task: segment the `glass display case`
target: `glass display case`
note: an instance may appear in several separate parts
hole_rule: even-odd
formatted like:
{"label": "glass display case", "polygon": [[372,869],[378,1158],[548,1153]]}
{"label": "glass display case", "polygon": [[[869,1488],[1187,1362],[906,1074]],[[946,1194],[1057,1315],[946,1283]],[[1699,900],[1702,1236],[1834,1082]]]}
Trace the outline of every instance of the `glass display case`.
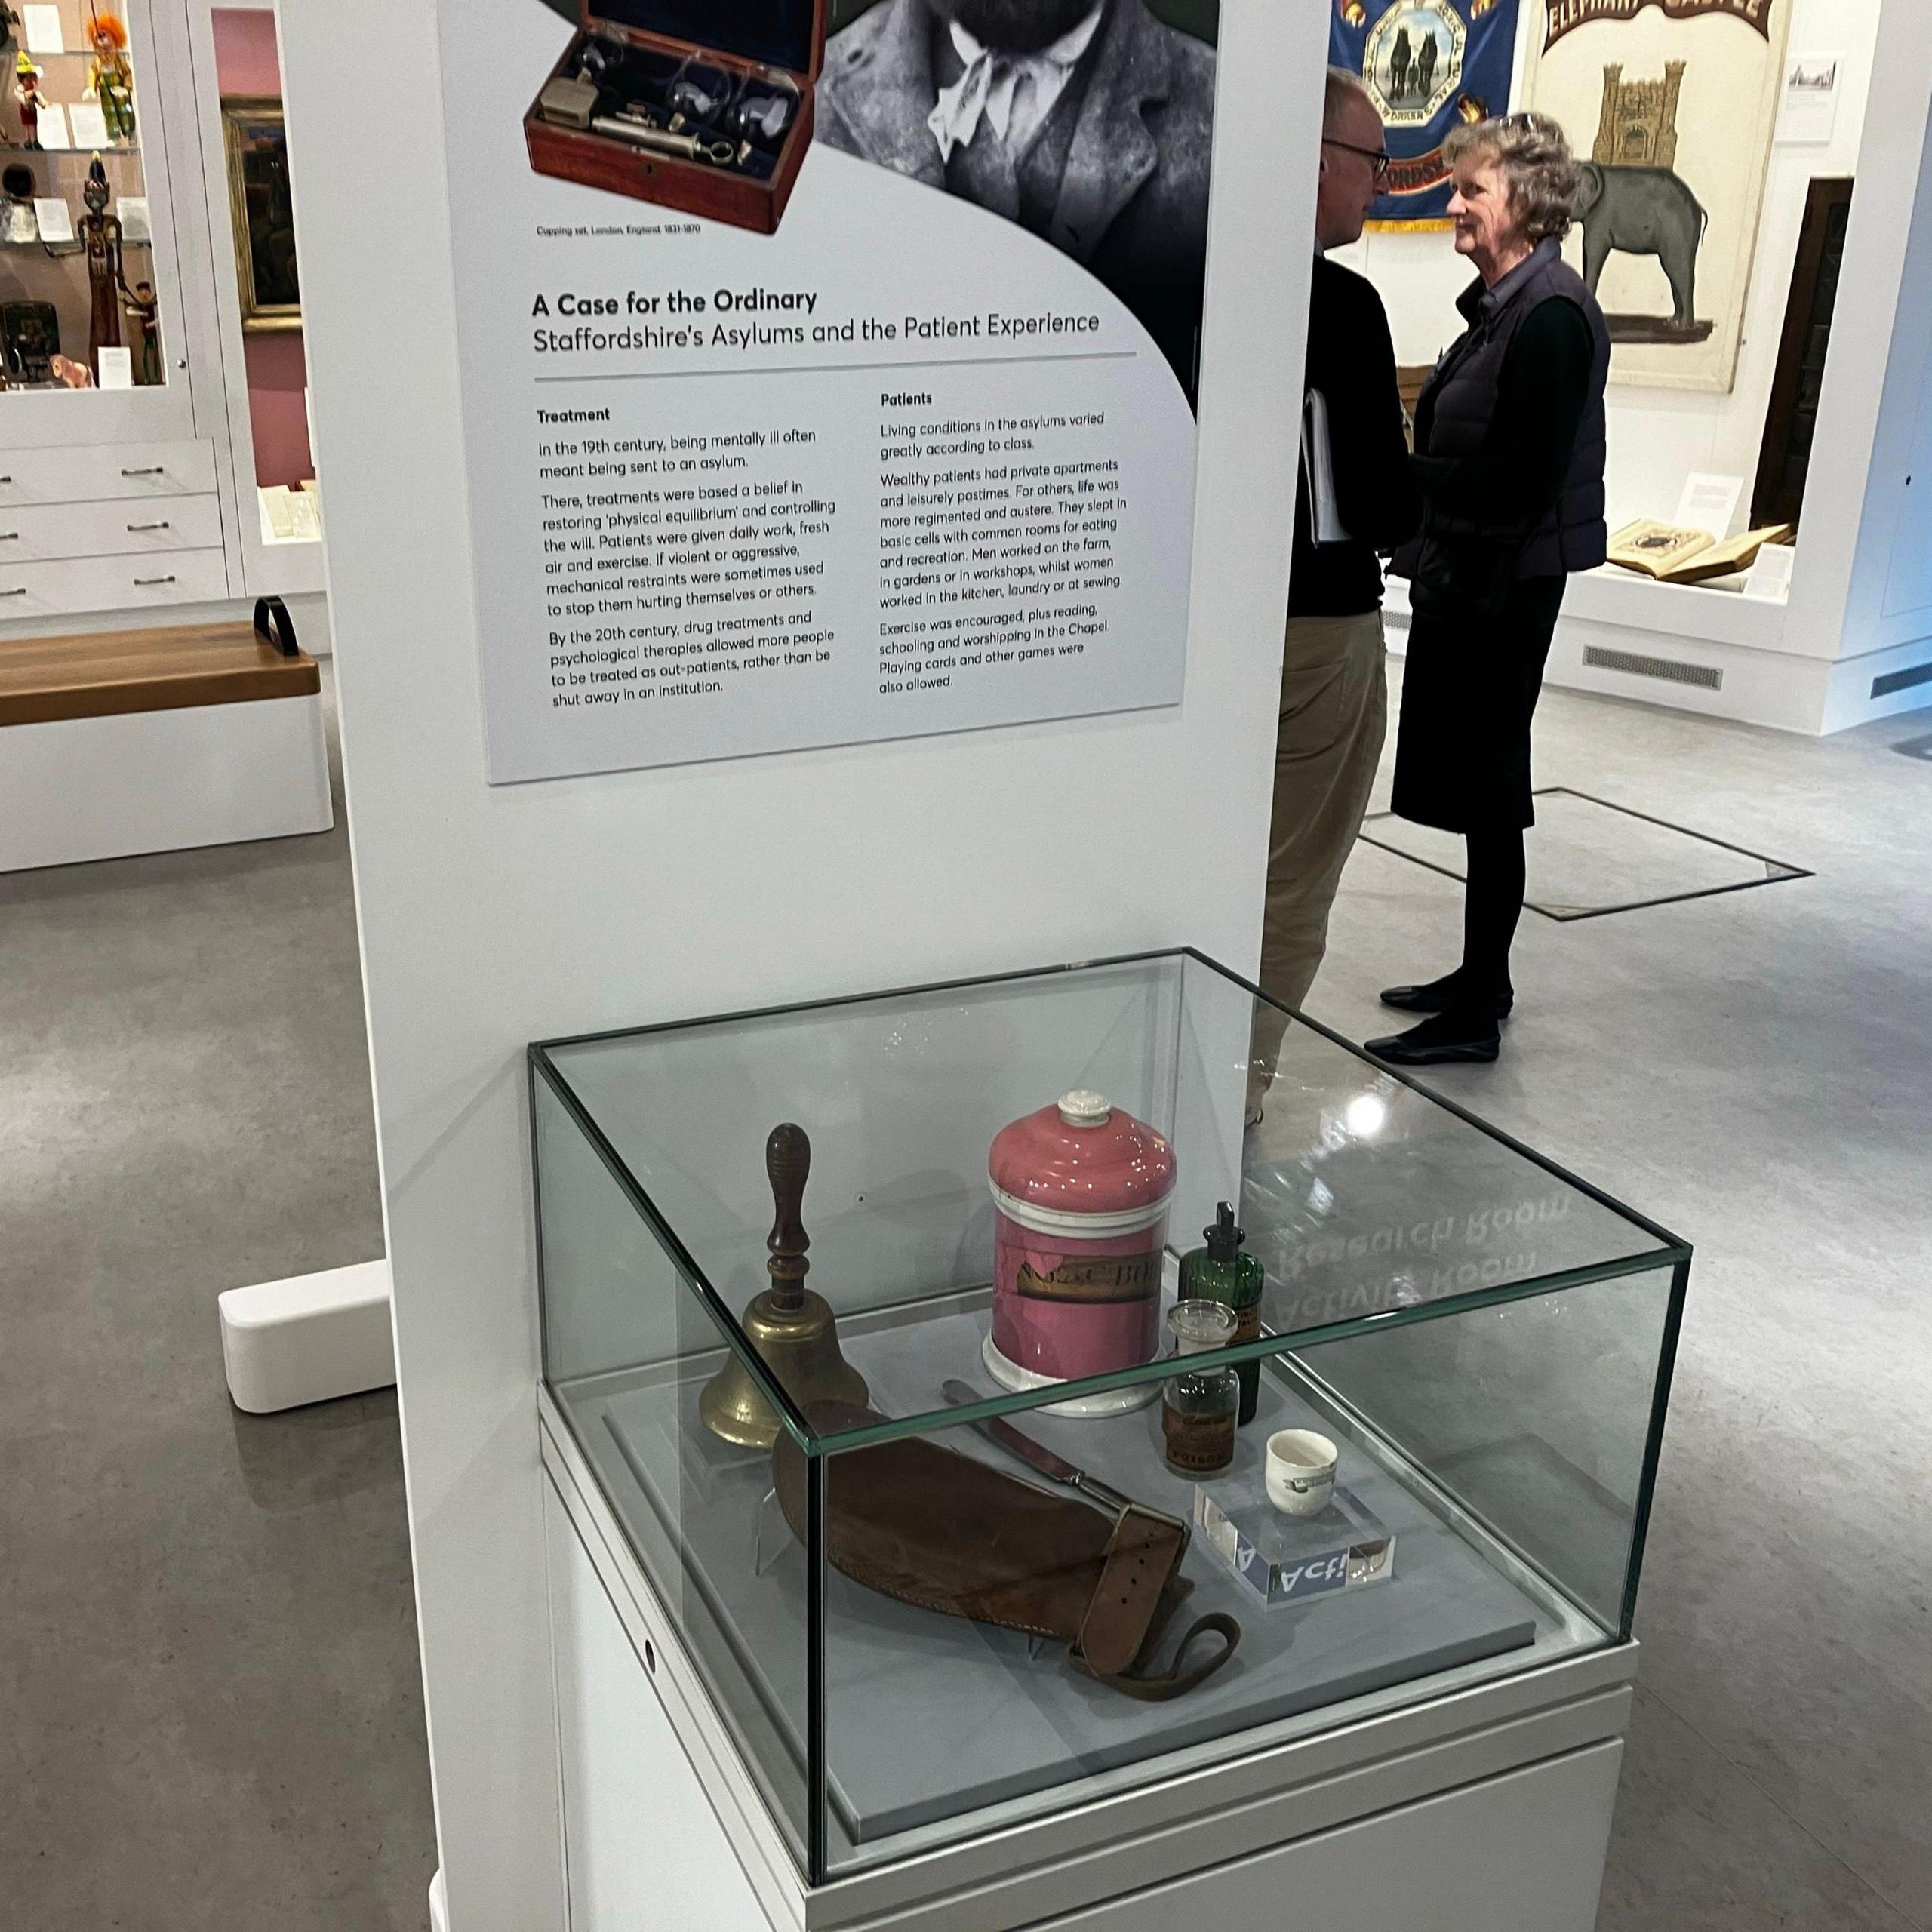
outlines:
{"label": "glass display case", "polygon": [[1195,953],[1176,952],[533,1046],[530,1059],[546,1387],[808,1883],[923,1853],[1307,1734],[1627,1641],[1690,1253],[1644,1218],[1304,1020],[1291,1018],[1265,1100],[1250,1097],[1251,1048],[1281,1023],[1254,989]]}
{"label": "glass display case", "polygon": [[52,4],[0,5],[0,57],[6,69],[0,115],[0,373],[7,392],[164,386],[169,380],[163,332],[174,323],[174,291],[162,289],[142,144],[146,115],[146,45],[134,36],[146,23],[145,5],[93,7],[88,0],[52,0]]}

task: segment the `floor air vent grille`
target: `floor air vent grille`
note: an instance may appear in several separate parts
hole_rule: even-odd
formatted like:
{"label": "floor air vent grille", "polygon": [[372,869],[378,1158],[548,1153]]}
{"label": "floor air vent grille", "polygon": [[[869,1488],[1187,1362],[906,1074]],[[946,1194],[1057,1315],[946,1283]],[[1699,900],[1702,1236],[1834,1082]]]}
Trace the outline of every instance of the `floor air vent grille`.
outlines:
{"label": "floor air vent grille", "polygon": [[1715,667],[1589,645],[1583,651],[1583,663],[1587,666],[1715,691],[1722,688],[1723,670]]}
{"label": "floor air vent grille", "polygon": [[1881,675],[1872,679],[1869,696],[1874,700],[1932,681],[1932,664],[1925,664]]}

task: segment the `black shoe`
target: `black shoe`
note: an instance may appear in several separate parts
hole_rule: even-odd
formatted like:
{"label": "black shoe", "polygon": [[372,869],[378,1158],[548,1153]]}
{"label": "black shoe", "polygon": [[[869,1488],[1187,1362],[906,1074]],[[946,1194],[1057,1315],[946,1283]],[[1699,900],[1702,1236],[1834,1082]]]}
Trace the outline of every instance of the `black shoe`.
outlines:
{"label": "black shoe", "polygon": [[1366,1051],[1391,1066],[1414,1066],[1438,1064],[1495,1062],[1500,1054],[1500,1026],[1494,1015],[1468,1009],[1440,1013],[1401,1033],[1367,1041]]}
{"label": "black shoe", "polygon": [[[1379,996],[1382,1003],[1394,1009],[1423,1014],[1439,1014],[1458,1006],[1461,983],[1460,971],[1449,974],[1436,980],[1423,984],[1399,986],[1384,989]],[[1513,989],[1506,989],[1494,1002],[1497,1018],[1508,1017],[1513,1008]]]}

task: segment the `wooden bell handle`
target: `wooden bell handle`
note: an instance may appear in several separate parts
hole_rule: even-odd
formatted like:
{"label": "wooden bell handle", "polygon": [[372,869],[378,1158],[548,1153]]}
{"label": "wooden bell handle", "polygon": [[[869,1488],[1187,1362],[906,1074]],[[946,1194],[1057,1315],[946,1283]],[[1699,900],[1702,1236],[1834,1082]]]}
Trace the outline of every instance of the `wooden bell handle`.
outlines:
{"label": "wooden bell handle", "polygon": [[767,1264],[776,1297],[782,1307],[795,1309],[804,1300],[804,1281],[811,1266],[806,1254],[811,1243],[802,1221],[802,1198],[810,1171],[811,1145],[804,1129],[788,1122],[774,1128],[766,1143],[766,1168],[774,1200],[775,1220],[766,1243],[771,1257]]}

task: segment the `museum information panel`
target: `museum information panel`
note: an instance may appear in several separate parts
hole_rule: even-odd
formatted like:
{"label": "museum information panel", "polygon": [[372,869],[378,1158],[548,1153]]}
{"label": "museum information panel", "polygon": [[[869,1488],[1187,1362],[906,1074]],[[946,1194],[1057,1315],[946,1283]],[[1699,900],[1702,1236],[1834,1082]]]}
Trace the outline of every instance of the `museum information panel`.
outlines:
{"label": "museum information panel", "polygon": [[1192,543],[1195,389],[1209,195],[1217,11],[1118,1],[1025,9],[906,0],[815,9],[811,0],[753,0],[696,10],[678,0],[614,0],[581,31],[539,0],[471,0],[441,16],[463,365],[490,779],[502,783],[1178,703],[1183,686]]}

